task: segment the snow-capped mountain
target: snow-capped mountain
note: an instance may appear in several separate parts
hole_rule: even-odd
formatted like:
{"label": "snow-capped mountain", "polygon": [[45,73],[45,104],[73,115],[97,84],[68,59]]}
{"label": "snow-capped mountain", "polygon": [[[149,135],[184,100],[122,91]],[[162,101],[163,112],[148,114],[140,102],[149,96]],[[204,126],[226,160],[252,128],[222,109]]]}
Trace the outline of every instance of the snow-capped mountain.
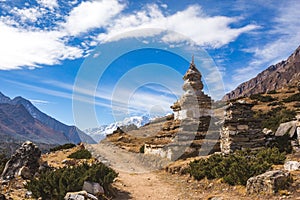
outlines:
{"label": "snow-capped mountain", "polygon": [[135,116],[126,118],[122,121],[120,121],[113,123],[109,125],[103,125],[99,127],[95,128],[91,128],[84,130],[85,133],[91,136],[94,140],[98,142],[105,138],[106,136],[107,135],[112,133],[119,127],[122,129],[127,129],[131,130],[136,129],[150,122],[156,118],[151,118],[150,116],[146,115],[144,116]]}

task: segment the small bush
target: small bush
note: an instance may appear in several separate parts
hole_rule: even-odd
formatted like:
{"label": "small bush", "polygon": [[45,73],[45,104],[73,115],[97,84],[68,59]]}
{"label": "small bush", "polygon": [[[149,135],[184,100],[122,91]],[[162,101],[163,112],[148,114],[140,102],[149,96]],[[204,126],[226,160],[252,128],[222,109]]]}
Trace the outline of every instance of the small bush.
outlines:
{"label": "small bush", "polygon": [[272,91],[268,91],[267,94],[277,94],[277,91],[275,90],[270,90]]}
{"label": "small bush", "polygon": [[263,96],[260,94],[254,94],[250,96],[250,99],[255,100],[257,100],[263,102],[271,102],[276,100],[278,99],[271,97],[273,96],[266,95],[268,96]]}
{"label": "small bush", "polygon": [[50,149],[50,152],[54,152],[60,150],[69,149],[75,147],[76,145],[72,143],[68,143],[66,144],[60,145],[56,147]]}
{"label": "small bush", "polygon": [[140,153],[144,153],[144,149],[145,145],[142,145],[139,150]]}
{"label": "small bush", "polygon": [[283,164],[285,159],[285,153],[281,153],[277,148],[267,148],[269,149],[264,149],[257,152],[245,151],[238,151],[228,156],[217,155],[213,155],[206,159],[201,159],[190,163],[189,174],[198,180],[205,178],[211,179],[220,178],[225,182],[231,185],[246,185],[247,180],[251,177],[261,174],[267,171],[274,164]]}
{"label": "small bush", "polygon": [[[276,139],[271,141],[266,145],[271,148],[276,147],[281,152],[292,153],[292,147],[289,134],[287,133],[282,136],[274,138]],[[289,130],[288,131],[289,133]]]}
{"label": "small bush", "polygon": [[99,183],[104,189],[106,194],[109,194],[109,188],[111,184],[118,174],[115,171],[101,163],[91,165],[85,164],[79,166],[73,167],[66,167],[54,170],[48,170],[41,173],[39,177],[32,180],[25,186],[27,190],[30,190],[35,198],[43,197],[41,199],[52,199],[63,200],[67,192],[73,192],[82,190],[82,188],[84,181],[90,181]]}
{"label": "small bush", "polygon": [[298,102],[294,104],[295,109],[296,108],[300,108],[300,102]]}
{"label": "small bush", "polygon": [[84,149],[81,149],[69,155],[68,158],[79,159],[88,159],[92,158],[92,156],[90,152],[88,150]]}
{"label": "small bush", "polygon": [[284,104],[281,102],[276,101],[271,103],[270,103],[266,106],[280,106]]}
{"label": "small bush", "polygon": [[299,102],[300,100],[300,92],[298,93],[297,93],[288,97],[289,98],[283,99],[283,102],[287,102],[285,103],[291,102],[295,102],[293,101]]}

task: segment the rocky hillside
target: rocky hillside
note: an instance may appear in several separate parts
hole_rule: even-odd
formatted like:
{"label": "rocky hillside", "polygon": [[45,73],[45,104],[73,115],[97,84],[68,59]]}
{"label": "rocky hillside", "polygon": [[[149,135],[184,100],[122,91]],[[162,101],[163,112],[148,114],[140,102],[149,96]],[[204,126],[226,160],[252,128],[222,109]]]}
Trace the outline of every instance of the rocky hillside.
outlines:
{"label": "rocky hillside", "polygon": [[47,115],[39,110],[29,101],[21,97],[17,97],[13,99],[11,99],[0,93],[0,129],[1,141],[6,140],[3,142],[14,141],[21,141],[30,140],[39,143],[51,144],[76,143],[82,142],[91,143],[95,143],[95,141],[89,136],[74,126],[68,126]]}
{"label": "rocky hillside", "polygon": [[22,105],[0,104],[0,135],[6,135],[10,137],[20,141],[29,140],[37,141],[41,143],[65,143],[69,142],[68,140],[62,132],[57,132],[50,128],[44,125],[39,121],[33,118],[29,113]]}
{"label": "rocky hillside", "polygon": [[235,99],[241,97],[247,97],[253,94],[263,93],[274,90],[281,89],[288,86],[296,86],[300,80],[300,45],[290,57],[286,60],[271,66],[259,74],[254,78],[248,81],[241,84],[234,90],[224,96],[222,100],[228,100]]}

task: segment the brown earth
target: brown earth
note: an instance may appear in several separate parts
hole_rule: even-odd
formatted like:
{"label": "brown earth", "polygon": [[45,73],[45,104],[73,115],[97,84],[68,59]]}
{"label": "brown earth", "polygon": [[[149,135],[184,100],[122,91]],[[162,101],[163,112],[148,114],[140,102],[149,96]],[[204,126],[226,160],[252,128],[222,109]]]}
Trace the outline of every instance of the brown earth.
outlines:
{"label": "brown earth", "polygon": [[[294,184],[293,193],[290,191],[281,191],[275,195],[247,195],[246,190],[244,186],[231,186],[222,182],[221,180],[209,180],[205,179],[200,181],[196,181],[188,175],[179,175],[177,170],[183,166],[187,168],[189,161],[200,158],[200,157],[177,161],[174,163],[168,163],[167,161],[163,161],[156,157],[149,157],[146,155],[129,152],[114,145],[108,142],[105,142],[93,145],[87,145],[87,149],[97,158],[111,167],[119,173],[119,175],[113,185],[116,189],[115,200],[135,199],[140,200],[146,199],[155,200],[182,200],[211,199],[214,197],[224,200],[236,200],[241,199],[245,200],[264,199],[300,199],[300,196],[297,191],[300,183],[297,178]],[[282,168],[282,166],[277,166],[277,168]],[[166,166],[168,171],[165,170]]]}

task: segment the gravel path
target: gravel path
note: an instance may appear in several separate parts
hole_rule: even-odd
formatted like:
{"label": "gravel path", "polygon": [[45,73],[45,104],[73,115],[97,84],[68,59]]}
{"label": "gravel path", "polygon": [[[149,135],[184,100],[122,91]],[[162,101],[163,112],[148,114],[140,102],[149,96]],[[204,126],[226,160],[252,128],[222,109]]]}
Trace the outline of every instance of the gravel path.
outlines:
{"label": "gravel path", "polygon": [[174,185],[170,184],[167,180],[163,180],[160,175],[159,169],[160,169],[168,163],[168,161],[154,156],[132,153],[126,151],[107,142],[97,144],[93,145],[86,145],[86,147],[93,155],[95,157],[102,162],[111,167],[119,173],[119,175],[114,185],[119,191],[115,199],[119,199],[156,200],[162,199],[167,200],[175,200],[179,199],[178,188]]}

